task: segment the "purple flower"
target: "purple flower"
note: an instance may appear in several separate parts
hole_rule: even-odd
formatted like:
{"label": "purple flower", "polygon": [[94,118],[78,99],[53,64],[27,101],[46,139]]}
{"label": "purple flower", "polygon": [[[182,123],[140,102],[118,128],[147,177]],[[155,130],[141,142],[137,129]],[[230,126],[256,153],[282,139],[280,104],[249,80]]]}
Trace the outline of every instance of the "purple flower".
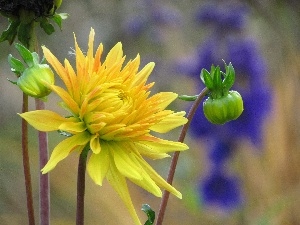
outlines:
{"label": "purple flower", "polygon": [[240,30],[244,28],[246,24],[246,15],[247,9],[242,5],[232,5],[208,4],[209,5],[201,6],[199,9],[196,13],[195,17],[197,22],[201,24],[205,24],[212,25],[217,29],[224,30]]}
{"label": "purple flower", "polygon": [[237,177],[233,176],[229,176],[220,170],[215,169],[205,179],[200,182],[199,187],[199,191],[203,201],[204,205],[211,206],[216,206],[225,209],[233,209],[239,206],[242,202],[241,194],[240,189],[240,185]]}
{"label": "purple flower", "polygon": [[[123,29],[126,34],[134,37],[142,35],[145,33],[149,36],[160,36],[152,33],[162,32],[161,31],[159,26],[176,26],[181,24],[182,18],[180,11],[173,7],[159,3],[147,0],[144,0],[140,2],[139,10],[140,14],[136,15],[131,18],[127,19],[123,25]],[[155,38],[152,38],[155,42],[159,39]]]}
{"label": "purple flower", "polygon": [[235,148],[234,143],[229,140],[224,140],[216,139],[215,142],[209,152],[209,159],[213,162],[216,167],[220,167],[221,168],[226,160],[227,160],[231,157],[234,152]]}

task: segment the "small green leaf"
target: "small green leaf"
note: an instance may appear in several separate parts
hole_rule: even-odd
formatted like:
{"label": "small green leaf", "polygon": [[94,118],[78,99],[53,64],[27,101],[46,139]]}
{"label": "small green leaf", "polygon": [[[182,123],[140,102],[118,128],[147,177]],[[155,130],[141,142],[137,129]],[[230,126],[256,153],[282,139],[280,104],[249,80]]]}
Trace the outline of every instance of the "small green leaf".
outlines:
{"label": "small green leaf", "polygon": [[68,18],[69,16],[69,14],[67,13],[59,13],[58,15],[60,16],[62,20],[64,20]]}
{"label": "small green leaf", "polygon": [[146,221],[144,225],[152,225],[154,223],[155,217],[155,213],[148,204],[143,204],[141,210],[145,212],[148,218],[148,220]]}
{"label": "small green leaf", "polygon": [[59,134],[64,136],[69,137],[73,136],[74,135],[65,131],[59,130],[58,131]]}
{"label": "small green leaf", "polygon": [[224,80],[223,81],[223,87],[228,90],[232,87],[235,81],[235,71],[231,63],[230,62],[228,66],[225,64],[226,71]]}
{"label": "small green leaf", "polygon": [[51,35],[55,30],[52,24],[48,23],[50,22],[45,18],[43,19],[42,19],[40,23],[40,27],[49,35]]}
{"label": "small green leaf", "polygon": [[15,85],[17,85],[17,81],[13,81],[7,78],[8,81]]}
{"label": "small green leaf", "polygon": [[20,25],[20,21],[18,20],[11,20],[9,19],[10,24],[9,24],[8,28],[4,31],[2,33],[0,37],[0,42],[2,42],[6,40],[8,41],[10,45],[12,44],[17,34],[18,30],[18,26]]}
{"label": "small green leaf", "polygon": [[21,61],[15,58],[10,54],[9,53],[8,60],[8,61],[10,65],[12,72],[13,72],[19,75],[25,70],[25,67]]}
{"label": "small green leaf", "polygon": [[52,18],[53,21],[58,25],[61,30],[62,28],[62,19],[60,15],[55,13]]}
{"label": "small green leaf", "polygon": [[198,95],[191,96],[187,95],[181,95],[177,97],[180,99],[186,101],[195,101],[198,97]]}
{"label": "small green leaf", "polygon": [[15,46],[18,51],[20,54],[25,63],[30,67],[34,65],[34,60],[33,56],[29,50],[24,46],[20,44],[16,43]]}
{"label": "small green leaf", "polygon": [[33,58],[34,65],[35,64],[39,64],[39,55],[35,52],[30,53],[32,54]]}
{"label": "small green leaf", "polygon": [[200,75],[200,77],[202,81],[209,90],[210,90],[214,88],[213,80],[211,75],[206,69],[202,69]]}

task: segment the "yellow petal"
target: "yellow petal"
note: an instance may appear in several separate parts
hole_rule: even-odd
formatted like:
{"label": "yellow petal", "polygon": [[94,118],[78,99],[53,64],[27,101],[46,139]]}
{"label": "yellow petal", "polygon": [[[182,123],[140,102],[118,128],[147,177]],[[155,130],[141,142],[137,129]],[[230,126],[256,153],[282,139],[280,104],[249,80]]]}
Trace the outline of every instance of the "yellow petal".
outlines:
{"label": "yellow petal", "polygon": [[158,151],[154,148],[152,148],[149,146],[145,144],[136,142],[134,144],[139,153],[144,156],[148,157],[152,159],[162,159],[168,157],[170,157],[171,156],[165,153],[162,153]]}
{"label": "yellow petal", "polygon": [[63,81],[67,87],[69,90],[70,88],[70,81],[67,73],[66,70],[56,57],[52,54],[50,50],[44,46],[42,46],[43,52],[46,59],[49,64],[53,67],[56,72],[60,77]]}
{"label": "yellow petal", "polygon": [[91,139],[90,140],[90,147],[94,154],[96,154],[100,153],[101,150],[100,139],[98,135],[92,135]]}
{"label": "yellow petal", "polygon": [[170,141],[162,139],[160,139],[152,136],[150,137],[154,140],[148,141],[139,141],[140,144],[144,144],[145,146],[154,150],[161,153],[166,153],[174,151],[181,151],[186,150],[189,148],[186,144],[179,142]]}
{"label": "yellow petal", "polygon": [[84,122],[80,121],[81,122],[66,122],[62,123],[59,127],[60,130],[66,131],[71,133],[75,132],[76,133],[82,132],[86,130],[86,126]]}
{"label": "yellow petal", "polygon": [[110,162],[110,160],[109,153],[107,149],[108,148],[102,147],[101,151],[97,154],[93,154],[91,155],[87,164],[87,171],[92,180],[98,185],[102,185],[103,180],[105,177],[109,168]]}
{"label": "yellow petal", "polygon": [[49,160],[42,170],[41,170],[43,174],[47,173],[48,172],[54,168],[57,164],[59,162],[68,156],[70,152],[74,149],[79,146],[84,146],[88,143],[90,139],[90,135],[86,132],[83,132],[70,137],[64,140],[57,145],[54,149],[51,155]]}
{"label": "yellow petal", "polygon": [[58,86],[52,85],[49,87],[60,96],[60,97],[71,112],[72,113],[75,115],[78,115],[80,110],[78,105],[74,100],[70,94],[62,88]]}
{"label": "yellow petal", "polygon": [[113,151],[113,155],[115,164],[117,168],[123,176],[134,179],[138,180],[142,180],[143,179],[142,174],[141,176],[142,171],[138,164],[136,164],[132,158],[134,157],[132,152],[130,152],[123,149],[125,148],[126,150],[126,144],[120,142],[116,144],[113,142],[109,144],[110,151]]}
{"label": "yellow petal", "polygon": [[180,112],[179,112],[171,114],[167,116],[162,120],[158,123],[150,127],[150,129],[156,132],[163,133],[169,132],[171,130],[187,123],[188,121],[188,119],[184,117],[185,113],[184,111]]}
{"label": "yellow petal", "polygon": [[176,93],[170,92],[162,92],[158,93],[149,98],[148,101],[150,101],[154,103],[156,108],[160,110],[164,110],[169,104],[175,100],[178,96]]}
{"label": "yellow petal", "polygon": [[46,132],[51,131],[58,130],[60,125],[63,123],[68,121],[68,119],[63,117],[56,113],[48,110],[35,110],[37,111],[32,111],[20,114],[19,115],[24,119],[32,126],[37,130]]}
{"label": "yellow petal", "polygon": [[178,191],[172,186],[163,179],[142,157],[137,157],[138,160],[143,168],[150,177],[154,180],[156,184],[173,194],[177,197],[181,199],[182,198],[182,194]]}
{"label": "yellow petal", "polygon": [[131,85],[133,86],[139,86],[141,84],[145,84],[155,65],[155,63],[153,62],[148,63],[139,73],[136,74],[133,84]]}
{"label": "yellow petal", "polygon": [[123,55],[122,45],[121,42],[118,42],[110,51],[107,55],[105,62],[104,61],[103,66],[106,66],[106,68],[111,68],[114,64],[119,62],[122,59]]}
{"label": "yellow petal", "polygon": [[142,175],[143,179],[142,180],[138,180],[129,178],[132,182],[146,190],[151,193],[157,197],[161,197],[162,195],[162,193],[160,189],[147,173],[141,166],[139,162],[136,158],[137,157],[142,157],[139,155],[140,156],[135,155],[134,158],[134,163],[139,165],[139,166],[142,170]]}
{"label": "yellow petal", "polygon": [[107,179],[111,185],[116,191],[119,195],[125,204],[128,210],[132,217],[135,224],[136,225],[142,225],[138,217],[132,202],[127,185],[126,181],[124,177],[118,170],[114,164],[115,163],[111,163],[107,175]]}

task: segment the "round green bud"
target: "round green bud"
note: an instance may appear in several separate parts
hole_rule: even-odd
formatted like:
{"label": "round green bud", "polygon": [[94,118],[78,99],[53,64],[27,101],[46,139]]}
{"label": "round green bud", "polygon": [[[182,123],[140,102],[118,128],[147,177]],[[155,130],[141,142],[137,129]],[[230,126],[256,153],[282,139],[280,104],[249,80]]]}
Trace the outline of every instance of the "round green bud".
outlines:
{"label": "round green bud", "polygon": [[49,84],[54,84],[54,74],[50,68],[47,64],[37,64],[35,65],[24,70],[24,71],[18,79],[17,84],[22,91],[26,94],[33,97],[38,98],[43,98],[47,96],[51,93],[51,91],[48,87]]}
{"label": "round green bud", "polygon": [[212,123],[217,124],[223,124],[229,121],[237,119],[242,113],[244,108],[243,107],[243,101],[241,95],[236,91],[228,91],[230,92],[226,95],[221,97],[213,99],[212,97],[208,97],[204,102],[203,105],[203,109],[205,117]]}

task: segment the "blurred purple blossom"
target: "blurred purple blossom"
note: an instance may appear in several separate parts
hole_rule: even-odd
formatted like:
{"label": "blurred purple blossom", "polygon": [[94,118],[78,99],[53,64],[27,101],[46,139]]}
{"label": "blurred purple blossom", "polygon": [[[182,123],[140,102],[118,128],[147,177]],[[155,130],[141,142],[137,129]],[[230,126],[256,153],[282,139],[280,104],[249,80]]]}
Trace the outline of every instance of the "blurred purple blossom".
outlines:
{"label": "blurred purple blossom", "polygon": [[182,18],[180,11],[171,5],[164,4],[150,0],[142,0],[139,2],[140,10],[138,10],[139,14],[131,15],[128,19],[124,21],[123,25],[123,29],[125,33],[129,36],[137,37],[141,35],[145,32],[153,32],[160,29],[160,26],[177,26],[181,24]]}
{"label": "blurred purple blossom", "polygon": [[199,191],[201,194],[204,205],[209,206],[214,206],[219,207],[223,209],[225,208],[228,210],[233,209],[239,206],[242,202],[242,198],[240,192],[240,185],[237,177],[233,176],[229,176],[220,170],[214,169],[212,173],[211,173],[204,179],[199,183]]}
{"label": "blurred purple blossom", "polygon": [[190,130],[191,134],[196,138],[203,137],[213,143],[209,146],[208,153],[208,158],[213,169],[200,183],[199,187],[199,191],[202,196],[204,205],[217,205],[224,209],[233,208],[241,203],[241,192],[237,178],[226,174],[226,166],[233,155],[237,151],[236,147],[241,138],[245,138],[249,140],[257,147],[261,147],[263,139],[263,131],[264,121],[271,108],[271,89],[267,81],[267,68],[265,60],[260,51],[258,43],[253,39],[244,35],[243,31],[246,26],[248,9],[244,6],[239,4],[229,4],[225,1],[221,2],[217,4],[211,3],[200,8],[196,15],[196,19],[199,24],[211,26],[212,32],[208,35],[206,40],[196,49],[195,53],[179,60],[176,64],[175,68],[177,72],[187,75],[199,82],[198,91],[202,90],[204,86],[199,79],[200,72],[204,68],[210,71],[211,65],[220,65],[224,72],[223,59],[227,64],[231,61],[236,73],[236,81],[232,89],[238,91],[242,95],[244,103],[244,110],[241,116],[236,120],[221,126],[212,124],[204,116],[202,107],[199,107],[191,123]]}
{"label": "blurred purple blossom", "polygon": [[216,29],[223,29],[238,30],[244,28],[246,24],[246,14],[247,8],[241,5],[234,5],[230,4],[221,6],[213,3],[211,4],[200,7],[196,14],[196,21],[202,24],[214,25]]}
{"label": "blurred purple blossom", "polygon": [[220,170],[222,165],[222,164],[231,157],[234,152],[234,148],[233,143],[227,140],[224,140],[216,139],[210,150],[209,155],[209,157],[210,161],[214,163],[217,167],[220,166]]}

